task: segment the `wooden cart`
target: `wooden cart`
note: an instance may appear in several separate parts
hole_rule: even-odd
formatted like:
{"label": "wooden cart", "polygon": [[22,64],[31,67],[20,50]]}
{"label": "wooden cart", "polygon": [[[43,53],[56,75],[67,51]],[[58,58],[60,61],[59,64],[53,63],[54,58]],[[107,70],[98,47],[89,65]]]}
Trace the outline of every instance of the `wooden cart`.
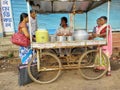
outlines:
{"label": "wooden cart", "polygon": [[[38,83],[50,83],[56,80],[60,75],[62,70],[71,69],[78,69],[82,76],[87,79],[97,79],[101,77],[105,74],[107,70],[109,65],[109,61],[107,57],[101,50],[101,46],[108,44],[106,40],[99,40],[101,41],[95,40],[91,40],[75,41],[67,42],[69,41],[63,42],[58,42],[50,43],[52,42],[42,43],[32,42],[32,37],[30,34],[31,38],[31,47],[36,53],[35,55],[34,53],[32,60],[29,62],[28,67],[28,73],[32,80]],[[86,15],[89,10],[90,10],[108,1],[108,20],[109,18],[109,4],[110,4],[109,0],[27,0],[28,10],[29,13],[29,5],[31,1],[33,2],[35,1],[42,2],[43,5],[46,2],[51,5],[51,9],[47,11],[48,10],[41,11],[38,13],[73,13],[73,14],[77,13],[86,12]],[[57,3],[62,4],[64,3],[66,5],[72,5],[70,10],[64,10],[62,9],[60,10],[54,9]],[[82,5],[83,4],[87,4],[86,6],[86,10],[81,10],[79,6],[76,6],[76,3],[80,3]],[[59,49],[66,49],[68,50],[66,55],[62,56],[59,53]],[[106,70],[102,70],[96,71],[95,68],[97,66],[103,65],[104,63],[105,69]],[[37,66],[33,69],[32,66],[35,65]],[[77,7],[79,7],[77,11],[75,8]],[[86,28],[87,30],[87,26],[86,24]],[[30,18],[30,13],[29,16]],[[98,47],[100,48],[95,48]],[[34,69],[34,74],[33,72]],[[81,3],[79,2],[83,2]],[[30,26],[30,23],[29,24]]]}

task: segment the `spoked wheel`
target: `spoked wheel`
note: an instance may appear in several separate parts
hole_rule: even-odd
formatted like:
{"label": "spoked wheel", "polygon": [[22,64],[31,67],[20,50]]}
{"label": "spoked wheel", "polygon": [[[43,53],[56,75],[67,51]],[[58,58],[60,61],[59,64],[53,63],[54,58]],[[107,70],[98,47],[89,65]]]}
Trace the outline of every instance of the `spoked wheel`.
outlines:
{"label": "spoked wheel", "polygon": [[[91,50],[85,53],[80,57],[79,64],[78,63],[79,67],[79,70],[82,76],[87,79],[96,79],[100,78],[106,73],[108,69],[109,61],[106,55],[102,52],[100,56],[100,52],[99,54],[97,50],[96,50]],[[97,67],[104,67],[104,69],[97,69]],[[101,59],[100,57],[101,55]]]}
{"label": "spoked wheel", "polygon": [[37,66],[36,64],[36,70],[35,70],[37,73],[37,75],[33,75],[31,66],[32,66],[34,59],[38,56],[34,55],[31,61],[29,62],[28,67],[28,73],[31,79],[36,82],[39,83],[50,83],[56,80],[59,76],[61,72],[61,68],[62,66],[60,61],[59,58],[55,57],[57,56],[53,54],[46,52],[48,53],[44,52],[45,53],[41,53],[40,58],[40,65],[39,63],[40,68],[38,71]]}

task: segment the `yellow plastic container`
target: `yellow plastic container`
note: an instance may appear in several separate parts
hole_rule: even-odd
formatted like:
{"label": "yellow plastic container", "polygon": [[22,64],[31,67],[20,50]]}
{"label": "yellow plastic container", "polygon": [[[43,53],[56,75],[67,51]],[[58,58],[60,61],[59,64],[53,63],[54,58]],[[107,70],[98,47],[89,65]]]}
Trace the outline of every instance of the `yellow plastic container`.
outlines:
{"label": "yellow plastic container", "polygon": [[41,29],[39,30],[37,30],[36,33],[36,42],[41,43],[45,43],[49,41],[49,35],[47,30]]}

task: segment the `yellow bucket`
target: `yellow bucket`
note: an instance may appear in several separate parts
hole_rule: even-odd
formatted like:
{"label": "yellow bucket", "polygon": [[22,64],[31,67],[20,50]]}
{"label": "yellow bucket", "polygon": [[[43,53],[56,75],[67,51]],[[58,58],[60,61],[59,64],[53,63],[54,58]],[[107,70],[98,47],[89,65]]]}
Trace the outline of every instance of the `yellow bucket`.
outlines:
{"label": "yellow bucket", "polygon": [[41,30],[37,30],[36,33],[36,42],[41,43],[45,43],[49,41],[49,35],[47,30],[39,29]]}

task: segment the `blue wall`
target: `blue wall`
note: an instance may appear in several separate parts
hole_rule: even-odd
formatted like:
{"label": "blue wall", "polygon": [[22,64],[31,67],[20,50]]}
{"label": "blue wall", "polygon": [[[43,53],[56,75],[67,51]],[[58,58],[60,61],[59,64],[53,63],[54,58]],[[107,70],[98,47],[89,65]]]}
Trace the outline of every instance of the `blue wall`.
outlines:
{"label": "blue wall", "polygon": [[[69,17],[68,16],[68,14],[46,14],[44,15],[36,15],[38,16],[37,21],[38,19],[38,25],[40,26],[41,23],[44,23],[45,24],[47,29],[49,30],[50,34],[56,33],[55,32],[56,30],[59,26],[60,22],[60,18],[63,16]],[[120,11],[119,13],[120,7],[120,0],[112,0],[111,4],[110,19],[110,23],[113,28],[113,31],[120,31]],[[27,12],[27,9],[26,0],[11,0],[12,7],[13,13],[14,24],[15,30],[16,31],[18,30],[19,18],[20,14],[23,12]],[[88,27],[89,31],[93,29],[93,28],[96,24],[96,19],[101,16],[103,15],[107,15],[107,3],[103,5],[98,7],[99,8],[96,8],[93,10],[89,12],[88,17]],[[80,15],[76,15],[75,18],[75,27],[78,29],[85,29],[86,20],[85,18],[85,14],[78,14]]]}
{"label": "blue wall", "polygon": [[16,32],[18,30],[18,26],[20,18],[20,14],[23,12],[27,12],[26,0],[11,0],[12,11],[13,13],[12,12],[13,16],[14,28]]}

